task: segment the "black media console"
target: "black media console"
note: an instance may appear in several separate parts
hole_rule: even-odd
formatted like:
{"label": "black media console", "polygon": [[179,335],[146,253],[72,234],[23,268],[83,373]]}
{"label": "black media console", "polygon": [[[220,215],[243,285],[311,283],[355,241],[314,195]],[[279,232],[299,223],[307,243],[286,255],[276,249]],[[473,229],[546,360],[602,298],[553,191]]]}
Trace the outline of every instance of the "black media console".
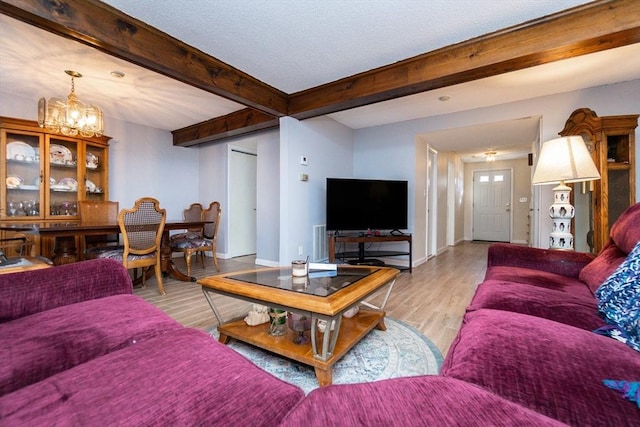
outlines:
{"label": "black media console", "polygon": [[[360,265],[385,265],[385,263],[375,258],[381,257],[404,256],[408,256],[409,260],[408,267],[409,272],[412,273],[412,238],[411,234],[381,234],[336,235],[332,233],[329,236],[329,246],[328,248],[329,262],[335,262],[336,258],[345,260],[351,264]],[[408,251],[367,251],[365,248],[368,243],[376,243],[404,242],[408,242]],[[336,243],[358,243],[358,251],[352,251],[336,252]]]}

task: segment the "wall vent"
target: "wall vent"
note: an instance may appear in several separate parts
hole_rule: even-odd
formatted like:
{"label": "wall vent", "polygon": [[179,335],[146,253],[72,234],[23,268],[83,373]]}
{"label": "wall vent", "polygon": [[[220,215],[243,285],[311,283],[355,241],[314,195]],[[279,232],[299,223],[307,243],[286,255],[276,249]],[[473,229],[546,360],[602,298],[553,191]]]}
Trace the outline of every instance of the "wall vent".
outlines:
{"label": "wall vent", "polygon": [[320,262],[328,260],[328,241],[327,234],[326,225],[313,225],[313,262]]}

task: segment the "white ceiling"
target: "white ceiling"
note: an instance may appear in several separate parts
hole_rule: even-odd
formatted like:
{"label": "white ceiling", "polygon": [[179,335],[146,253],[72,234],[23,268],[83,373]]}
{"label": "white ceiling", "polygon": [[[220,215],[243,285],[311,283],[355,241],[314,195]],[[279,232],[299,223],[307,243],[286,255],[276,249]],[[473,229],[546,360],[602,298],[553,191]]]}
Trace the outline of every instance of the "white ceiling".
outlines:
{"label": "white ceiling", "polygon": [[[588,2],[576,0],[468,0],[462,1],[440,0],[421,1],[415,0],[194,0],[185,3],[172,0],[106,0],[108,4],[181,40],[286,93],[293,93],[575,6]],[[63,70],[74,68],[85,76],[76,81],[76,93],[81,99],[100,105],[107,119],[111,117],[166,130],[174,130],[238,110],[244,106],[151,72],[78,43],[48,33],[0,14],[0,92],[34,99],[34,119],[36,101],[39,97],[64,96],[70,91],[70,82]],[[371,105],[331,114],[332,118],[354,129],[461,111],[528,98],[640,78],[640,45],[633,45]],[[497,132],[504,136],[506,146],[513,146],[538,127],[536,117],[484,125],[473,129],[474,139],[468,139],[469,129],[448,130],[429,135],[429,142],[438,147],[439,141],[447,141],[447,151],[467,152],[487,149]],[[119,80],[109,74],[115,70],[125,72],[125,77]],[[526,153],[535,136],[522,144]],[[451,98],[445,103],[437,99],[444,94]],[[459,145],[452,149],[452,139]],[[494,137],[479,138],[485,133]]]}

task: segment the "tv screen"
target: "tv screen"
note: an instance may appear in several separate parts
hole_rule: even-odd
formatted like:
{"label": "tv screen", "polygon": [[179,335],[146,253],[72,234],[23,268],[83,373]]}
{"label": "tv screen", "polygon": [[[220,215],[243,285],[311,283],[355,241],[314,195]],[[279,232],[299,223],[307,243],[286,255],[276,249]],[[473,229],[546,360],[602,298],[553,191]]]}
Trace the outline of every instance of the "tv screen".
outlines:
{"label": "tv screen", "polygon": [[407,228],[408,220],[408,181],[331,178],[327,178],[326,187],[326,222],[327,230],[337,231],[344,230],[399,230]]}

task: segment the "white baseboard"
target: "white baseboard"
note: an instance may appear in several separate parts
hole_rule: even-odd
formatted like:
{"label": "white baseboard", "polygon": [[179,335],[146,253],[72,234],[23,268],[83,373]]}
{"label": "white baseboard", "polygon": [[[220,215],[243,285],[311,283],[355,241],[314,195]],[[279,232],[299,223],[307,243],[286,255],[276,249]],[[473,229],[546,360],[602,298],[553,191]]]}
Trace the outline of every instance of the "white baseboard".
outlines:
{"label": "white baseboard", "polygon": [[255,263],[257,265],[259,265],[269,267],[278,267],[280,266],[278,262],[269,260],[260,259],[256,258]]}

